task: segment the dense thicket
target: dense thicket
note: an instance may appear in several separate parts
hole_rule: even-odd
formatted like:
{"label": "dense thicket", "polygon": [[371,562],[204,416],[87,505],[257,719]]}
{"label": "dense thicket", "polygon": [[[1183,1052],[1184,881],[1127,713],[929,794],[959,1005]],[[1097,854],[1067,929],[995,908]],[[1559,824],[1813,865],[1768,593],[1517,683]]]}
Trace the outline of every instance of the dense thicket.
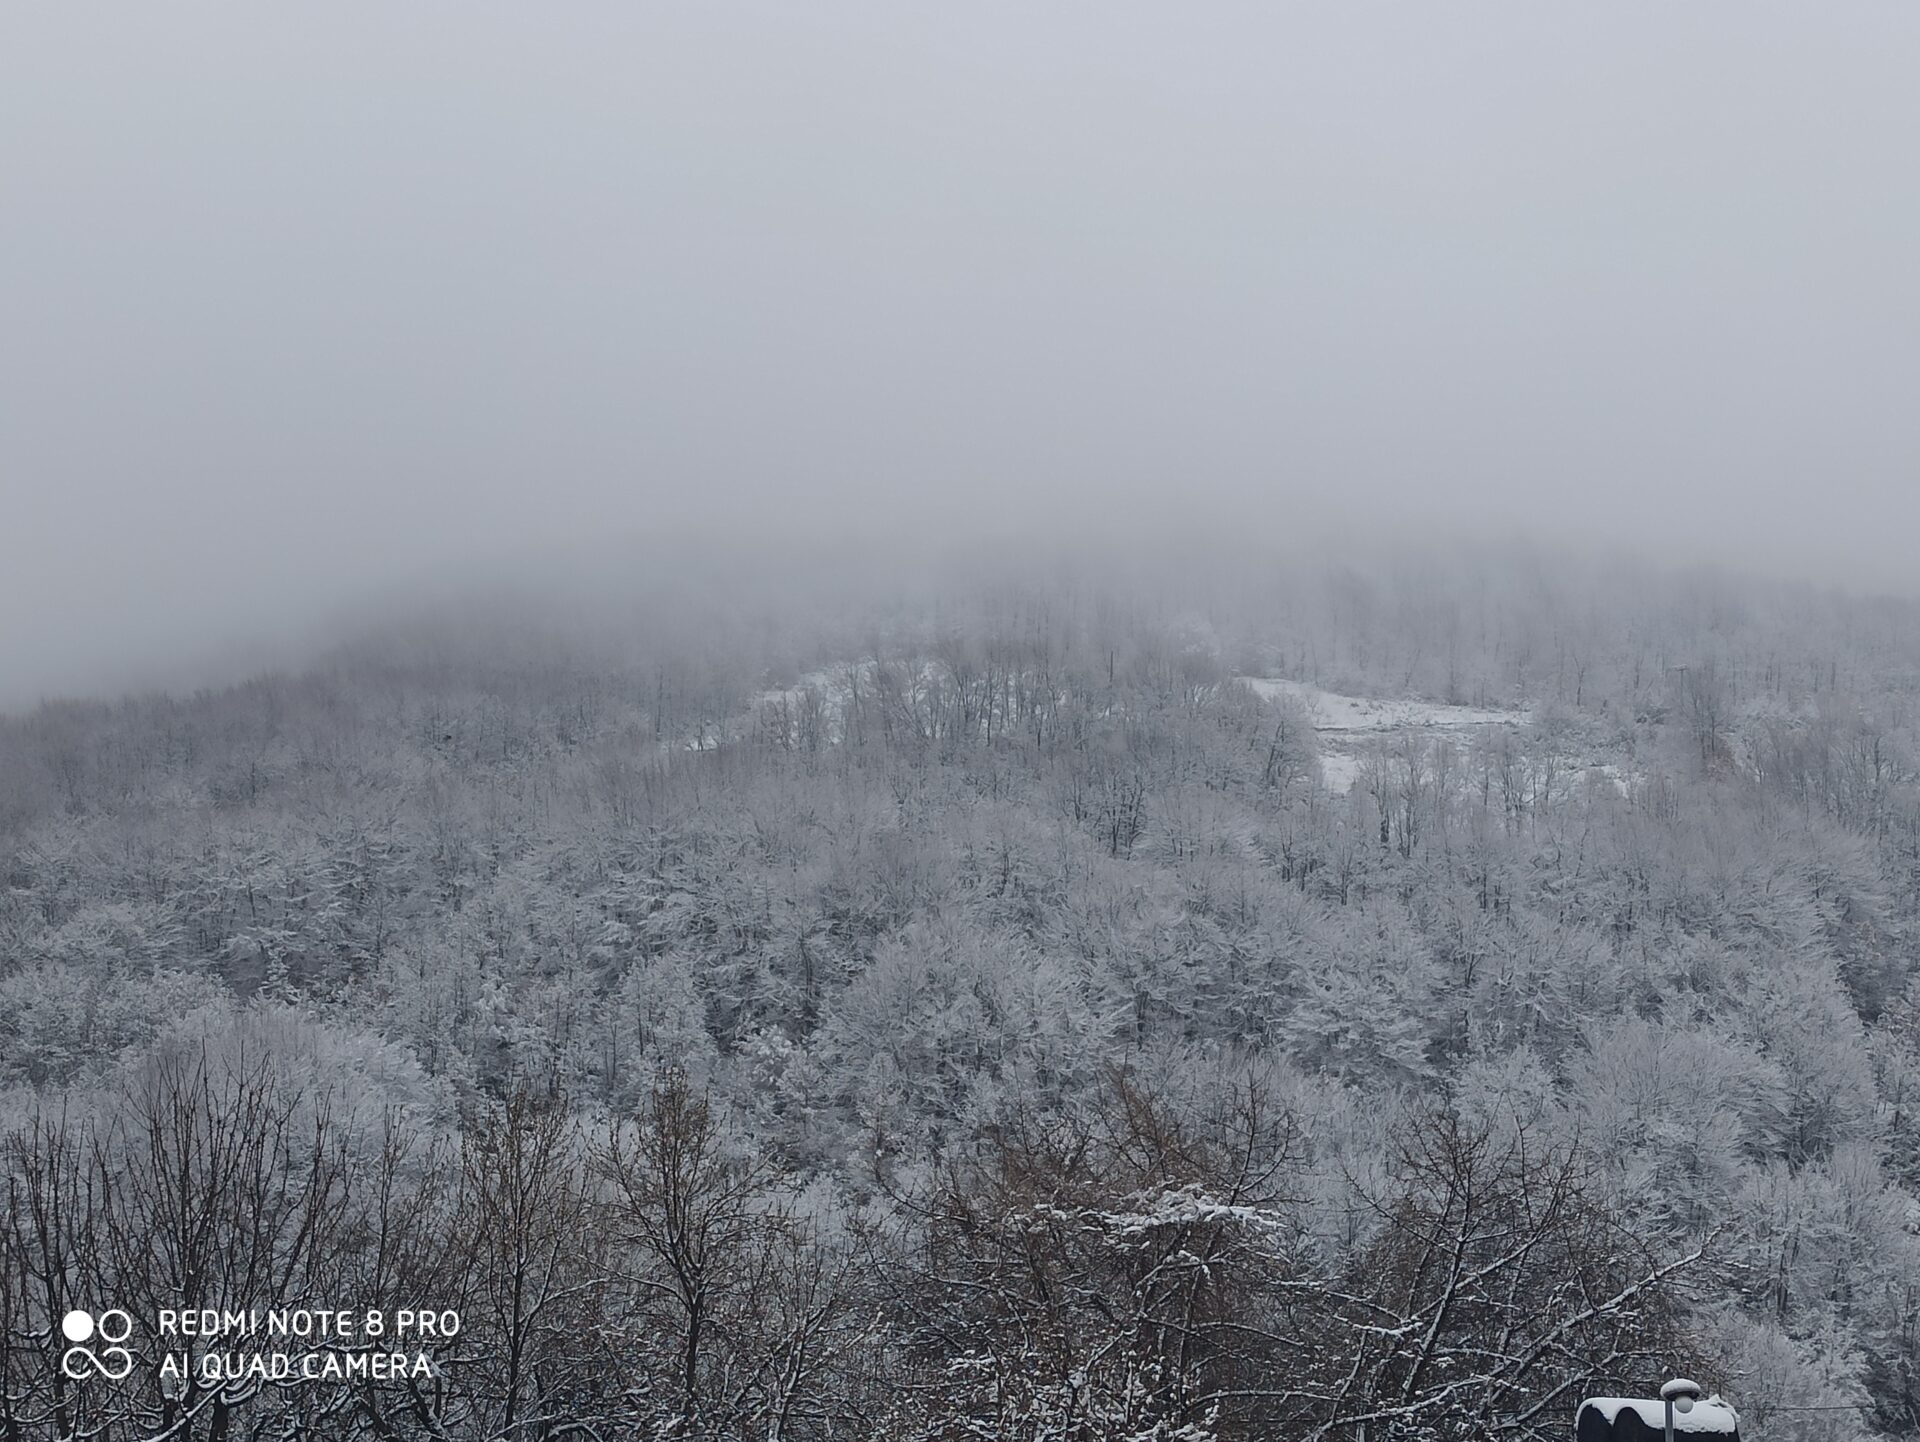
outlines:
{"label": "dense thicket", "polygon": [[[1350,567],[1097,568],[895,594],[681,595],[671,612],[387,632],[307,670],[195,696],[52,704],[0,724],[0,1075],[5,1097],[1,1436],[1170,1438],[1563,1436],[1583,1392],[1638,1390],[1679,1369],[1723,1384],[1768,1435],[1920,1434],[1920,989],[1919,611],[1795,587],[1495,555]],[[95,1306],[436,1305],[465,1318],[432,1383],[159,1388],[147,1363],[118,1388],[59,1377],[59,1312]],[[1310,715],[1239,676],[1510,709],[1517,724],[1461,733],[1402,728],[1365,747],[1350,791],[1327,784]]]}

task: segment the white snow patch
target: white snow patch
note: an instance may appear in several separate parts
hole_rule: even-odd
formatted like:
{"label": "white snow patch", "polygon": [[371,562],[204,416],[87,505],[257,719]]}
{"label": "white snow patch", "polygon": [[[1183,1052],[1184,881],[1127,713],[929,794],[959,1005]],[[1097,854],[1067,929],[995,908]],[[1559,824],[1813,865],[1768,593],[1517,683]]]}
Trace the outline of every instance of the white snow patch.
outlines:
{"label": "white snow patch", "polygon": [[1241,677],[1242,682],[1265,699],[1292,699],[1304,706],[1317,732],[1343,734],[1389,732],[1412,728],[1461,729],[1493,725],[1516,726],[1531,720],[1531,710],[1503,710],[1410,700],[1392,700],[1351,696],[1325,691],[1311,684],[1275,678]]}
{"label": "white snow patch", "polygon": [[1363,759],[1355,747],[1404,731],[1462,731],[1491,726],[1516,727],[1533,719],[1531,709],[1501,710],[1404,699],[1393,700],[1352,696],[1326,691],[1311,684],[1277,678],[1241,677],[1242,682],[1264,699],[1289,699],[1303,706],[1321,740],[1321,767],[1324,783],[1332,794],[1349,793],[1362,772]]}
{"label": "white snow patch", "polygon": [[1338,794],[1344,794],[1350,791],[1359,778],[1362,768],[1362,758],[1354,753],[1342,751],[1324,751],[1320,759],[1323,780],[1329,791]]}

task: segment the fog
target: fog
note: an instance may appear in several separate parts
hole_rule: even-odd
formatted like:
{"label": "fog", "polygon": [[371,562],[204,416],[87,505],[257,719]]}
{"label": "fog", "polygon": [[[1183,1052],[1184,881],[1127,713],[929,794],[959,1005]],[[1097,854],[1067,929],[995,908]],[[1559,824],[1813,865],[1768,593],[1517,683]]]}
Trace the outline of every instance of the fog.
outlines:
{"label": "fog", "polygon": [[1907,591],[1920,507],[1911,401],[1920,367],[1920,203],[1910,182],[1920,13],[1909,6],[1021,6],[356,4],[107,6],[7,7],[0,42],[0,701],[162,680],[235,643],[266,652],[418,582],[694,531],[805,547],[853,533],[909,549],[1014,535],[1185,531],[1283,539],[1307,527],[1469,535],[1500,530]]}

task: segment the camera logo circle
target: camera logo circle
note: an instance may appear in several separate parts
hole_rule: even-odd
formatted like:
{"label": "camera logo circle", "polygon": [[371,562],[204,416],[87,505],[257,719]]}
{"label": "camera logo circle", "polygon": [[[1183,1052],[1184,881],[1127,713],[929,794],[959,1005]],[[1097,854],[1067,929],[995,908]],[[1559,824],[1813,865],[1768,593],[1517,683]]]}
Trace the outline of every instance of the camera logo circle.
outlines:
{"label": "camera logo circle", "polygon": [[[132,1335],[132,1317],[123,1309],[111,1308],[95,1315],[84,1310],[70,1310],[60,1321],[61,1334],[72,1344],[62,1356],[61,1365],[64,1374],[75,1381],[96,1375],[112,1381],[123,1380],[133,1370],[132,1354],[122,1344]],[[96,1340],[104,1345],[97,1348],[85,1345]]]}

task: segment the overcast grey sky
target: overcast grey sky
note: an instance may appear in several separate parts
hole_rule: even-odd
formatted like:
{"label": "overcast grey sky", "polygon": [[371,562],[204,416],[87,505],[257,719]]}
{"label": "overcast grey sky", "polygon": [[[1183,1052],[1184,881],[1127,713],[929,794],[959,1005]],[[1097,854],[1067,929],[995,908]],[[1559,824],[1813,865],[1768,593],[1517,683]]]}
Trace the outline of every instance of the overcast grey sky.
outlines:
{"label": "overcast grey sky", "polygon": [[272,633],[418,568],[685,522],[951,529],[1100,513],[1157,523],[1174,505],[1281,531],[1309,505],[1617,541],[1908,590],[1920,521],[1919,6],[1905,4],[1070,4],[624,3],[18,4],[0,12],[0,697],[112,681],[129,667],[237,632]]}

